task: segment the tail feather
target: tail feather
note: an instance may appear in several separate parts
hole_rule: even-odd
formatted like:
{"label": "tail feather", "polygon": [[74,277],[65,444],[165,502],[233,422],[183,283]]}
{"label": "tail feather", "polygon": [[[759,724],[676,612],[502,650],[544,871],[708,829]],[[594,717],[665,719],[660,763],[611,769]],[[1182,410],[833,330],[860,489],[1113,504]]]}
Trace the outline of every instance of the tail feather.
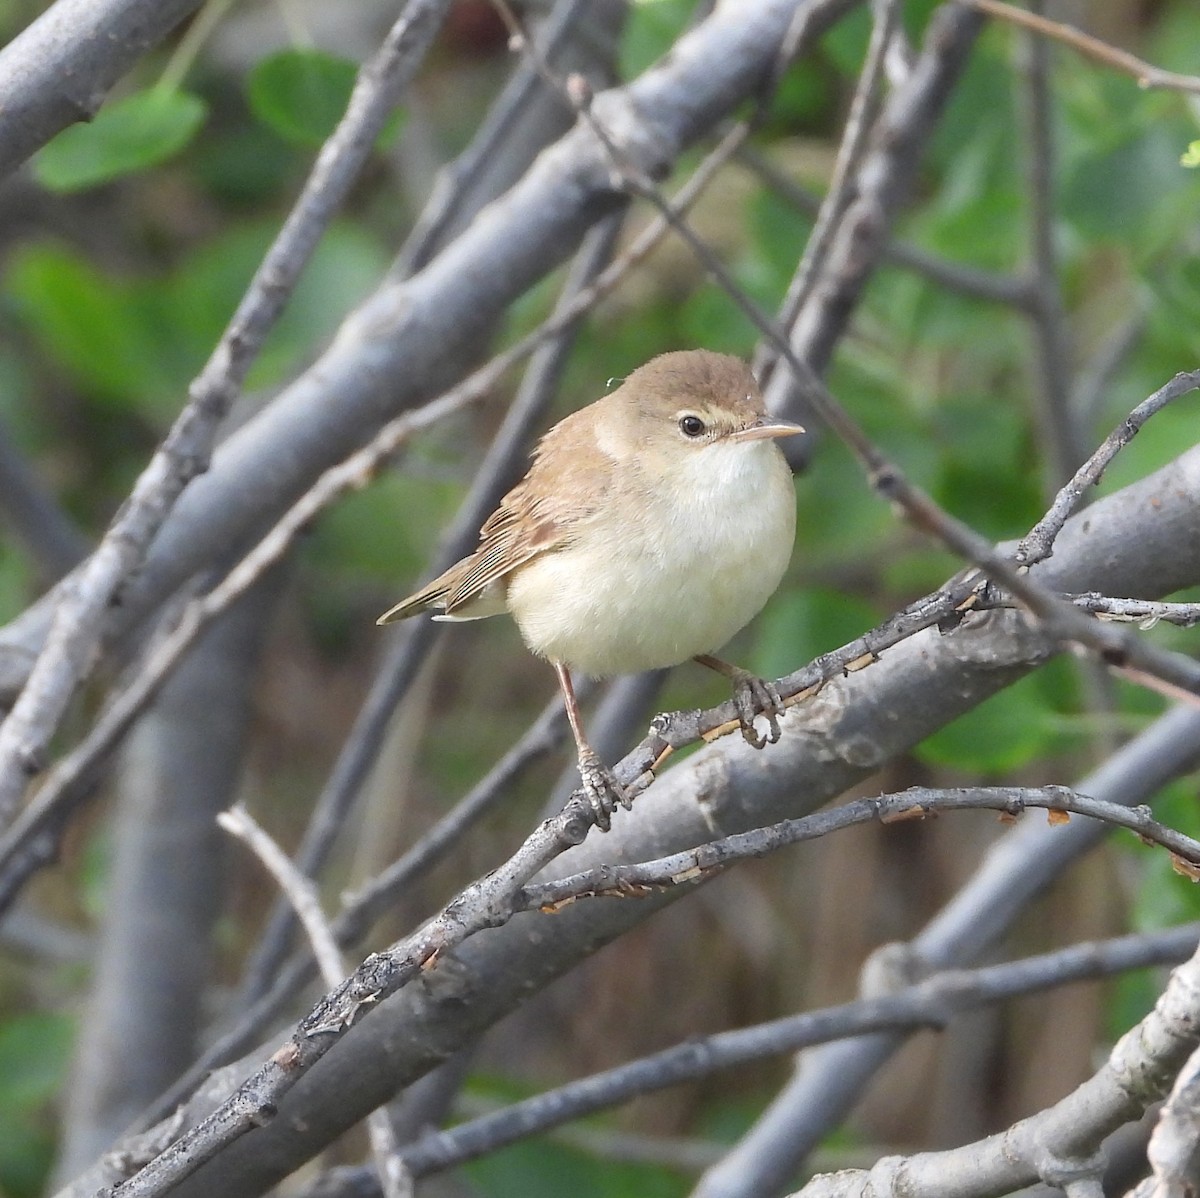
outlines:
{"label": "tail feather", "polygon": [[380,616],[375,623],[384,625],[414,616],[428,609],[443,606],[447,588],[439,579],[435,582],[398,603]]}

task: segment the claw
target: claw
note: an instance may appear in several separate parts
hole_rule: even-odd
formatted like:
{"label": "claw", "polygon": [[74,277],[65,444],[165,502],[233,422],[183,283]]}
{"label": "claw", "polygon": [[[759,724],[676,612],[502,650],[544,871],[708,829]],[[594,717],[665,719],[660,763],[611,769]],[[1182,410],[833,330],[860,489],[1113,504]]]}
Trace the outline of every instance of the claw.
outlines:
{"label": "claw", "polygon": [[618,805],[627,810],[631,808],[632,800],[625,788],[620,784],[594,751],[587,749],[579,752],[578,766],[584,793],[595,819],[596,826],[605,832],[610,831],[612,814]]}
{"label": "claw", "polygon": [[[761,749],[767,743],[776,743],[780,738],[779,717],[784,714],[785,708],[782,696],[774,685],[741,668],[708,654],[695,656],[694,661],[725,676],[733,682],[734,692],[733,698],[743,738],[754,748]],[[765,716],[769,725],[769,732],[766,739],[760,736],[754,726],[755,718],[759,715]]]}
{"label": "claw", "polygon": [[[760,749],[767,743],[776,743],[780,737],[779,718],[785,710],[782,698],[774,685],[746,671],[738,670],[733,677],[734,687],[734,700],[743,737],[753,748]],[[768,735],[765,739],[759,734],[754,725],[755,718],[759,715],[765,716],[769,725]]]}

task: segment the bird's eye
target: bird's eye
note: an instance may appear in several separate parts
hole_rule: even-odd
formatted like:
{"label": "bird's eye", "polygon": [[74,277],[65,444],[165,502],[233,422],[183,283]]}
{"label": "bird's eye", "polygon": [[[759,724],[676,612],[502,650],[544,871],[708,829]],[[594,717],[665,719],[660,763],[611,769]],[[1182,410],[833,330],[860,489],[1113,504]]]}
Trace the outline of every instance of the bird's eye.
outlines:
{"label": "bird's eye", "polygon": [[679,428],[686,437],[695,438],[703,435],[706,430],[705,421],[693,414],[688,414],[681,417],[679,421]]}

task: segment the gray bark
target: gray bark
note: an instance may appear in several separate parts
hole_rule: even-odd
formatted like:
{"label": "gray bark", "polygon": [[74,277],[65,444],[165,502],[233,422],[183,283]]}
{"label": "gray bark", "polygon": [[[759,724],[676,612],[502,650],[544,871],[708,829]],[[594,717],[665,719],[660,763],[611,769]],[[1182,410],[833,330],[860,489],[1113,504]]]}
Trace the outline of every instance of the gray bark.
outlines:
{"label": "gray bark", "polygon": [[0,177],[5,176],[61,130],[78,121],[92,119],[112,86],[137,60],[166,37],[176,25],[201,6],[201,0],[59,0],[0,52]]}
{"label": "gray bark", "polygon": [[223,872],[228,842],[214,818],[234,801],[246,745],[257,656],[280,582],[278,571],[248,595],[204,637],[129,739],[117,778],[119,797],[112,829],[114,859],[96,956],[92,997],[79,1029],[76,1060],[67,1099],[59,1177],[71,1178],[128,1127],[147,1104],[181,1074],[195,1057],[212,965],[212,929],[224,903]]}

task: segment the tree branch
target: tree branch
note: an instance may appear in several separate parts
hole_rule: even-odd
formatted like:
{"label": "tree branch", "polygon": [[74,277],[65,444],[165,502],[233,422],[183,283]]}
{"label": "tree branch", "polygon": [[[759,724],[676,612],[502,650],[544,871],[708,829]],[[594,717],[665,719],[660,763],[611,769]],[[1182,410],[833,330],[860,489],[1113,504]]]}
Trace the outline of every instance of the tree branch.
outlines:
{"label": "tree branch", "polygon": [[0,51],[0,111],[5,115],[0,125],[0,177],[6,176],[65,127],[94,117],[114,83],[141,57],[167,37],[178,24],[201,6],[201,0],[59,0]]}
{"label": "tree branch", "polygon": [[886,1157],[869,1170],[848,1170],[816,1177],[797,1193],[805,1198],[895,1198],[916,1192],[940,1198],[972,1198],[985,1193],[1007,1193],[1040,1180],[1054,1186],[1100,1174],[1103,1163],[1096,1155],[1101,1140],[1128,1120],[1138,1118],[1151,1103],[1164,1096],[1200,1038],[1195,996],[1200,989],[1200,960],[1195,956],[1175,970],[1152,1012],[1119,1040],[1103,1067],[1092,1078],[1055,1105],[986,1140],[943,1152]]}

